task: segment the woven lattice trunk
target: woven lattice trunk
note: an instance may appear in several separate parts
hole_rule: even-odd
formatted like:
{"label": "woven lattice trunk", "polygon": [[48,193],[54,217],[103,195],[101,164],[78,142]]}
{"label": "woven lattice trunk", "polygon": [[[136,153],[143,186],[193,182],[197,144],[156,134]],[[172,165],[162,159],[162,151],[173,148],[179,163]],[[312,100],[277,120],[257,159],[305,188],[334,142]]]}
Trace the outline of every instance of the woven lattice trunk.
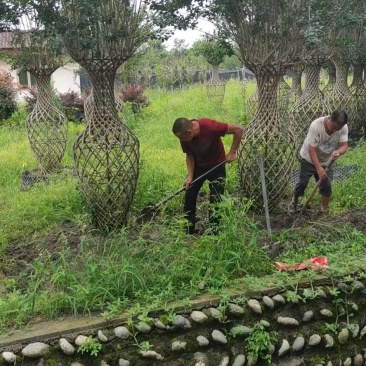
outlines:
{"label": "woven lattice trunk", "polygon": [[361,88],[363,89],[364,88],[363,81],[363,65],[356,63],[352,63],[353,69],[353,75],[352,82],[349,88],[350,91],[353,96],[357,90]]}
{"label": "woven lattice trunk", "polygon": [[101,62],[99,67],[83,65],[89,74],[93,85],[92,106],[85,130],[79,135],[74,145],[74,159],[80,188],[91,209],[97,227],[112,230],[118,229],[126,223],[126,218],[135,192],[139,170],[139,142],[132,132],[118,118],[114,95],[114,80],[117,67]]}
{"label": "woven lattice trunk", "polygon": [[258,101],[259,97],[258,90],[258,84],[256,84],[256,88],[253,94],[251,94],[248,98],[246,102],[246,112],[247,120],[250,121],[253,119],[257,111],[258,107]]}
{"label": "woven lattice trunk", "polygon": [[225,94],[225,83],[220,79],[219,74],[219,66],[217,65],[213,65],[212,68],[212,76],[210,80],[206,83],[206,90],[209,100],[215,104],[222,104]]}
{"label": "woven lattice trunk", "polygon": [[84,111],[85,121],[89,121],[91,118],[93,103],[93,91],[91,88],[90,94],[85,98],[84,103]]}
{"label": "woven lattice trunk", "polygon": [[328,81],[326,85],[322,91],[325,97],[326,97],[332,94],[333,92],[334,86],[336,82],[336,69],[334,63],[330,61],[328,61],[327,64],[327,68],[326,68],[328,75]]}
{"label": "woven lattice trunk", "polygon": [[119,93],[119,91],[117,87],[115,87],[114,90],[114,95],[116,107],[118,113],[122,113],[123,111],[123,101],[120,96]]}
{"label": "woven lattice trunk", "polygon": [[365,120],[366,110],[366,88],[363,82],[362,77],[363,67],[361,64],[353,63],[353,78],[352,83],[349,89],[352,95],[349,105],[349,110],[345,110],[352,118],[352,129],[350,132],[350,138],[351,142],[356,142],[360,139],[365,136],[366,124]]}
{"label": "woven lattice trunk", "polygon": [[[290,88],[282,76],[278,82],[277,95],[278,109],[280,117],[282,122],[287,123],[288,121],[288,107],[290,95]],[[258,90],[257,86],[255,92],[247,99],[246,108],[246,114],[248,120],[252,120],[254,117],[258,109],[259,97]]]}
{"label": "woven lattice trunk", "polygon": [[41,170],[46,174],[57,172],[61,170],[61,161],[65,153],[67,140],[67,120],[65,116],[56,106],[52,97],[53,93],[51,85],[51,76],[54,70],[34,70],[32,73],[36,79],[38,95],[36,103],[32,111],[28,116],[25,123],[29,142],[38,164]]}
{"label": "woven lattice trunk", "polygon": [[278,86],[279,81],[282,76],[275,70],[268,70],[267,68],[263,70],[258,70],[256,74],[259,98],[258,109],[254,118],[245,130],[242,141],[238,150],[238,162],[240,183],[245,196],[253,199],[253,207],[258,211],[262,211],[263,207],[263,200],[261,186],[260,173],[258,163],[258,154],[262,152],[263,158],[268,197],[268,204],[270,209],[275,208],[278,204],[286,191],[290,177],[293,168],[294,160],[293,150],[294,134],[290,126],[284,127],[280,120],[277,100]]}
{"label": "woven lattice trunk", "polygon": [[328,104],[331,106],[332,110],[339,109],[343,109],[347,111],[349,108],[352,95],[349,89],[347,80],[348,76],[349,63],[345,60],[337,58],[332,59],[336,69],[336,81],[334,85],[333,92],[329,95],[328,100]]}
{"label": "woven lattice trunk", "polygon": [[279,113],[281,121],[281,123],[288,123],[288,109],[291,90],[291,89],[284,79],[282,75],[281,77],[278,84],[277,93],[277,98]]}
{"label": "woven lattice trunk", "polygon": [[321,67],[320,63],[307,63],[305,66],[305,88],[299,100],[295,103],[290,112],[290,120],[294,130],[296,133],[296,139],[295,156],[299,158],[299,152],[307,133],[309,127],[312,121],[328,113],[330,108],[327,105],[322,93],[319,88]]}
{"label": "woven lattice trunk", "polygon": [[290,95],[289,106],[289,110],[291,110],[293,106],[300,98],[302,94],[301,81],[302,74],[304,69],[304,67],[301,63],[292,67],[291,68],[292,82]]}

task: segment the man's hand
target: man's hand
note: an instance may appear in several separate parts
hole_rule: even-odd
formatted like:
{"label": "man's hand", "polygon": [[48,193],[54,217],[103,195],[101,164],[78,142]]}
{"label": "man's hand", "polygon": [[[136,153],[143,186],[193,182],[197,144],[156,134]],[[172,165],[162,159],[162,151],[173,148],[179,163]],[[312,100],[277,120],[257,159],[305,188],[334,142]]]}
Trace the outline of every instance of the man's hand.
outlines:
{"label": "man's hand", "polygon": [[327,176],[326,170],[322,167],[319,167],[317,170],[317,175],[318,175],[320,180],[322,180],[326,178]]}
{"label": "man's hand", "polygon": [[191,177],[187,177],[184,181],[184,182],[183,184],[186,189],[188,189],[190,186],[193,180],[193,178]]}
{"label": "man's hand", "polygon": [[333,161],[337,160],[337,158],[341,155],[336,149],[332,154],[332,159]]}
{"label": "man's hand", "polygon": [[229,152],[226,156],[226,161],[229,163],[236,160],[237,158],[237,156],[235,152],[233,153],[234,152]]}

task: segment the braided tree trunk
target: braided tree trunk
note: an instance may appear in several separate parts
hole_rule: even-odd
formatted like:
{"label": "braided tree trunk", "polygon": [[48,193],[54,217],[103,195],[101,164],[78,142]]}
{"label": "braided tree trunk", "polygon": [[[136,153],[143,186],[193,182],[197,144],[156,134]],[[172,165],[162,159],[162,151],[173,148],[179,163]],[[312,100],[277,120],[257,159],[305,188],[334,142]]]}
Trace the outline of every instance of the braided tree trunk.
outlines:
{"label": "braided tree trunk", "polygon": [[357,63],[353,63],[353,79],[352,83],[350,87],[350,91],[352,95],[350,102],[350,107],[349,111],[345,111],[352,116],[352,131],[350,131],[350,139],[355,141],[355,142],[364,137],[366,128],[365,116],[366,114],[366,88],[363,82],[362,78],[363,66]]}
{"label": "braided tree trunk", "polygon": [[333,93],[334,86],[336,82],[336,69],[334,63],[331,61],[327,61],[325,70],[326,69],[328,76],[328,81],[326,85],[322,91],[325,97],[327,97]]}
{"label": "braided tree trunk", "polygon": [[122,113],[123,111],[123,101],[120,97],[118,88],[115,87],[114,90],[114,95],[116,107],[118,113]]}
{"label": "braided tree trunk", "polygon": [[269,69],[259,69],[256,74],[258,89],[259,100],[257,113],[252,121],[245,130],[242,141],[238,150],[238,163],[241,186],[246,197],[253,198],[253,206],[257,211],[262,211],[263,207],[263,201],[259,168],[258,163],[258,155],[261,151],[263,157],[265,174],[268,196],[269,209],[276,207],[285,192],[287,188],[294,161],[293,148],[294,134],[289,126],[285,129],[281,123],[278,109],[277,98],[278,85],[281,75],[277,70]]}
{"label": "braided tree trunk", "polygon": [[357,91],[357,89],[365,87],[363,85],[363,78],[362,80],[363,74],[363,65],[359,64],[355,62],[352,62],[353,70],[353,75],[352,82],[349,88],[350,91],[352,95]]}
{"label": "braided tree trunk", "polygon": [[85,98],[84,103],[84,111],[85,121],[89,121],[91,118],[93,103],[93,89],[91,89],[90,94]]}
{"label": "braided tree trunk", "polygon": [[282,75],[281,77],[278,84],[277,93],[277,99],[279,111],[281,122],[287,124],[288,122],[289,117],[288,112],[288,108],[291,90],[289,86],[284,79]]}
{"label": "braided tree trunk", "polygon": [[291,66],[292,83],[290,96],[289,103],[289,110],[291,110],[293,106],[300,98],[302,94],[301,81],[302,73],[304,69],[304,68],[303,64],[298,64],[292,67]]}
{"label": "braided tree trunk", "polygon": [[217,65],[212,65],[212,78],[206,83],[206,87],[207,95],[211,102],[215,104],[222,104],[224,98],[225,92],[225,84],[224,82],[220,80],[219,73],[219,66]]}
{"label": "braided tree trunk", "polygon": [[32,74],[36,77],[38,95],[36,103],[32,111],[28,116],[25,123],[26,125],[27,133],[31,148],[42,171],[46,174],[57,172],[61,170],[61,161],[65,153],[67,138],[67,120],[65,116],[55,105],[52,97],[53,93],[51,85],[51,76],[54,70],[46,70],[32,70]]}
{"label": "braided tree trunk", "polygon": [[258,107],[258,101],[259,97],[258,90],[258,84],[256,84],[256,89],[254,93],[248,97],[247,101],[246,102],[246,112],[247,120],[250,121],[253,119],[257,111]]}
{"label": "braided tree trunk", "polygon": [[330,112],[322,93],[319,88],[321,66],[319,62],[314,63],[310,62],[305,64],[305,88],[299,100],[295,103],[290,112],[290,118],[294,131],[296,131],[295,156],[298,157],[303,142],[306,136],[309,127],[312,121]]}
{"label": "braided tree trunk", "polygon": [[242,72],[241,89],[241,93],[243,98],[244,98],[245,101],[246,97],[246,88],[247,80],[245,78],[245,68],[244,66],[241,70]]}
{"label": "braided tree trunk", "polygon": [[[277,95],[278,109],[281,121],[284,123],[288,123],[288,108],[290,93],[290,88],[282,76],[278,82]],[[257,112],[259,100],[258,89],[258,85],[255,91],[248,99],[246,104],[247,118],[248,120],[252,120]]]}
{"label": "braided tree trunk", "polygon": [[328,98],[329,102],[328,102],[332,109],[332,110],[336,109],[340,109],[349,110],[350,103],[351,101],[352,95],[349,89],[347,81],[349,65],[349,62],[345,60],[337,58],[335,58],[332,60],[335,65],[336,71],[336,81],[334,86],[333,91]]}
{"label": "braided tree trunk", "polygon": [[119,229],[124,223],[135,192],[138,175],[139,149],[139,142],[132,132],[119,120],[114,97],[114,80],[118,65],[111,62],[100,62],[97,68],[92,62],[83,66],[89,73],[93,86],[93,102],[85,130],[78,137],[74,145],[74,158],[80,187],[92,211],[97,228]]}

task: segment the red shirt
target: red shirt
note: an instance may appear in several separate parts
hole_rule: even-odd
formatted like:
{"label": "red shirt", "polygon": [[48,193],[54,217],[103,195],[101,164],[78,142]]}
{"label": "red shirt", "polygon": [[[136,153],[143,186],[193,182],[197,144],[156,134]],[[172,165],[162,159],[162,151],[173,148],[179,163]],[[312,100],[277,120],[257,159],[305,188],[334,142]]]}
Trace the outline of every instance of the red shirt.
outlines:
{"label": "red shirt", "polygon": [[181,142],[181,146],[184,153],[193,154],[195,161],[195,166],[202,168],[212,168],[225,160],[225,152],[221,137],[225,135],[229,124],[215,121],[211,119],[202,118],[195,121],[200,125],[200,133],[190,141]]}

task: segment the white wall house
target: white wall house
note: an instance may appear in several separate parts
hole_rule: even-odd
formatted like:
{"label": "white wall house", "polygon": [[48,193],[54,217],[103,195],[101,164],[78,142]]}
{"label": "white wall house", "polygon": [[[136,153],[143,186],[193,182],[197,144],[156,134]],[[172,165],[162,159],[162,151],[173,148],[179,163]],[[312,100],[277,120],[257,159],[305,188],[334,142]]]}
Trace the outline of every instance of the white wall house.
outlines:
{"label": "white wall house", "polygon": [[[51,78],[53,87],[57,92],[62,93],[69,91],[74,91],[80,94],[80,77],[77,72],[79,69],[79,65],[75,63],[71,63],[59,68],[53,73]],[[0,70],[4,70],[10,72],[19,90],[19,98],[22,99],[22,89],[25,90],[25,88],[35,86],[35,78],[28,72],[21,72],[18,70],[12,70],[13,67],[0,58]],[[3,52],[14,52],[15,50],[11,44],[11,35],[8,31],[4,33],[0,33],[0,54]]]}

